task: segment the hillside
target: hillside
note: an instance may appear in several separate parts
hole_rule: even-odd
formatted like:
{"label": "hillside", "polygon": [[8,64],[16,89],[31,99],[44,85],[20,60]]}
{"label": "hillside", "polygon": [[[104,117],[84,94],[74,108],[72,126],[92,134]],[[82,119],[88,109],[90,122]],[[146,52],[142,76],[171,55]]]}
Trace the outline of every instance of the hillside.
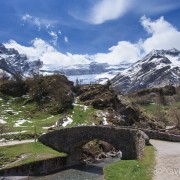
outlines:
{"label": "hillside", "polygon": [[148,113],[155,117],[158,122],[162,122],[166,127],[166,131],[168,132],[175,133],[180,133],[180,87],[168,86],[164,86],[166,87],[158,88],[146,89],[140,90],[134,93],[126,95],[131,99],[131,101],[134,103],[138,106],[142,108]]}
{"label": "hillside", "polygon": [[91,106],[94,108],[100,110],[98,111],[100,112],[95,115],[95,119],[98,120],[99,118],[99,124],[110,125],[127,126],[138,127],[156,129],[161,128],[161,127],[160,123],[156,123],[156,119],[143,112],[143,111],[134,104],[133,104],[129,98],[122,95],[117,94],[110,88],[110,84],[105,85],[101,85],[95,84],[97,85],[87,85],[81,86],[78,92],[79,98],[79,99],[84,105]]}
{"label": "hillside", "polygon": [[68,81],[66,77],[61,75],[54,75],[52,76],[41,76],[34,78],[30,78],[23,81],[8,80],[0,85],[0,103],[1,107],[0,112],[0,128],[1,138],[15,139],[24,138],[30,138],[34,137],[35,133],[40,134],[47,131],[47,129],[53,125],[62,117],[65,112],[72,110],[73,106],[72,106],[74,99],[71,89],[73,86],[72,82]]}
{"label": "hillside", "polygon": [[0,113],[1,113],[0,120],[1,138],[25,139],[34,137],[36,134],[40,134],[51,130],[68,127],[86,125],[108,125],[127,126],[147,128],[154,129],[158,129],[162,127],[162,124],[156,122],[156,118],[150,116],[132,103],[129,98],[117,94],[110,88],[110,84],[104,85],[95,84],[93,85],[82,85],[74,87],[72,82],[68,81],[66,77],[61,75],[54,75],[50,76],[41,76],[36,79],[31,78],[23,81],[8,80],[0,85],[0,102],[1,106]]}

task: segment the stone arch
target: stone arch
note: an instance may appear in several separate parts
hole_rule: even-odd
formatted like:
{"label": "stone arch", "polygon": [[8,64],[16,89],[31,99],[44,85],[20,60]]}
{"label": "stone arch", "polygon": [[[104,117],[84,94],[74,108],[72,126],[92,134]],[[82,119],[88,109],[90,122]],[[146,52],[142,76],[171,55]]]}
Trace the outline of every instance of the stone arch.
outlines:
{"label": "stone arch", "polygon": [[83,162],[82,155],[83,157],[83,146],[89,142],[95,140],[100,140],[108,143],[112,145],[117,149],[122,151],[122,149],[119,149],[119,146],[117,146],[113,143],[115,142],[110,141],[110,139],[98,138],[94,138],[96,137],[90,136],[92,137],[88,139],[88,138],[77,143],[72,144],[69,149],[68,154],[70,155],[68,159],[68,163],[72,164],[73,163],[79,162]]}
{"label": "stone arch", "polygon": [[88,142],[95,139],[101,140],[109,143],[113,145],[114,147],[122,152],[122,159],[138,159],[142,156],[144,148],[145,142],[143,133],[139,130],[132,129],[128,128],[123,128],[112,126],[81,126],[79,127],[67,128],[59,130],[54,131],[40,136],[39,141],[48,146],[49,146],[58,151],[67,153],[68,155],[68,159],[69,163],[74,164],[81,162],[82,152],[82,146]]}

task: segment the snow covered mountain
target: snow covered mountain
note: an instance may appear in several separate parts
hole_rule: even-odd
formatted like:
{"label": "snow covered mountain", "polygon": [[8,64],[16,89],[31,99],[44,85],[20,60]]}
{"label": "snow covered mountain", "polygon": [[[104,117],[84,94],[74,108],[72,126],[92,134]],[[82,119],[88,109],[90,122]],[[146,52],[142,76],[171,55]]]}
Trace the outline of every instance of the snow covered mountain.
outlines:
{"label": "snow covered mountain", "polygon": [[7,48],[2,44],[0,44],[0,69],[5,71],[12,76],[16,76],[18,74],[22,74],[20,75],[26,76],[30,75],[37,67],[41,67],[42,66],[42,62],[39,60],[33,60],[33,61],[28,59],[26,55],[21,54],[20,55],[18,51],[12,48]]}
{"label": "snow covered mountain", "polygon": [[127,69],[121,72],[116,76],[112,79],[112,87],[116,90],[122,93],[126,93],[133,92],[137,90],[145,88],[162,87],[166,85],[173,85],[175,86],[180,85],[180,52],[176,49],[172,49],[168,50],[153,50],[142,59],[135,63]]}
{"label": "snow covered mountain", "polygon": [[66,67],[46,66],[42,61],[33,59],[29,59],[26,55],[21,54],[16,50],[11,48],[7,48],[2,44],[0,44],[0,71],[3,70],[12,76],[16,76],[17,74],[21,74],[26,77],[30,75],[38,69],[43,74],[49,74],[60,73],[66,75],[70,80],[74,82],[78,79],[80,83],[95,83],[93,82],[103,83],[107,81],[108,79],[112,79],[112,85],[114,89],[123,93],[132,92],[144,88],[159,87],[171,84],[172,85],[180,85],[180,51],[175,49],[167,50],[154,50],[147,55],[141,60],[130,66],[131,65],[127,63],[123,63],[118,65],[110,65],[106,63],[100,63],[92,62],[88,64],[79,64]]}
{"label": "snow covered mountain", "polygon": [[43,64],[43,62],[35,58],[33,58],[29,59],[26,55],[22,54],[21,54],[16,50],[11,48],[7,48],[2,44],[0,44],[0,71],[3,70],[5,71],[12,76],[17,76],[15,75],[20,74],[26,77],[32,74],[32,72],[36,71],[37,69],[40,70],[40,73],[45,74],[43,75],[58,73],[66,75],[69,79],[70,80],[74,82],[78,79],[80,83],[88,83],[86,84],[97,82],[103,83],[104,82],[118,74],[118,72],[130,66],[128,63],[123,63],[119,65],[110,65],[106,63],[100,63],[92,62],[88,64],[78,64],[70,66],[65,67],[60,67],[54,64],[50,65]]}
{"label": "snow covered mountain", "polygon": [[124,63],[117,65],[110,65],[106,63],[100,63],[92,62],[89,64],[78,64],[70,66],[66,66],[59,69],[48,66],[49,67],[44,66],[42,67],[41,72],[45,73],[43,74],[47,74],[60,73],[66,75],[69,79],[70,80],[74,82],[78,79],[80,83],[84,84],[97,83],[103,83],[107,81],[109,79],[111,79],[117,75],[118,73],[119,72],[125,69],[131,65],[128,63]]}

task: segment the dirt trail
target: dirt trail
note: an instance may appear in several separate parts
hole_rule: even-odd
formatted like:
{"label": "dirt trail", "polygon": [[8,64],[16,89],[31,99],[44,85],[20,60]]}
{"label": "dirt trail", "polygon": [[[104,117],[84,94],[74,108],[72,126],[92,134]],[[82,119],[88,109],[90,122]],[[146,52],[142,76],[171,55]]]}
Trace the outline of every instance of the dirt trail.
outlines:
{"label": "dirt trail", "polygon": [[155,147],[156,151],[156,164],[154,172],[154,180],[179,180],[180,178],[180,143],[171,142],[156,140],[150,140],[151,144]]}
{"label": "dirt trail", "polygon": [[0,146],[8,146],[13,145],[26,143],[35,142],[35,140],[33,139],[31,139],[29,140],[14,141],[6,141],[0,142]]}

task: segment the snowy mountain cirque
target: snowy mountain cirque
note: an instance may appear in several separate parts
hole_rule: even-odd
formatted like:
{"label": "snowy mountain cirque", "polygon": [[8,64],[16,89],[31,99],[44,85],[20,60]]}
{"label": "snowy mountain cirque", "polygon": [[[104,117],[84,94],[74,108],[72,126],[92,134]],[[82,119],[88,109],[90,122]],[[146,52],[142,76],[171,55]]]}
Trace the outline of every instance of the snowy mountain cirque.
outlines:
{"label": "snowy mountain cirque", "polygon": [[116,76],[112,79],[112,87],[116,90],[122,93],[126,93],[133,92],[140,89],[147,88],[158,87],[162,87],[166,85],[172,85],[176,86],[180,85],[180,52],[176,49],[172,49],[170,50],[154,50],[147,54],[143,59],[138,61],[131,66],[127,69],[121,72]]}
{"label": "snowy mountain cirque", "polygon": [[[120,71],[125,69],[131,65],[127,63],[123,63],[119,65],[110,65],[106,63],[100,63],[92,62],[88,64],[76,64],[76,65],[60,67],[55,64],[47,65],[48,64],[43,64],[43,62],[34,57],[30,59],[26,55],[22,54],[21,54],[16,50],[12,48],[7,48],[2,44],[0,44],[0,71],[2,70],[6,71],[9,75],[14,76],[18,74],[20,74],[24,76],[25,77],[32,75],[32,73],[36,73],[37,69],[41,74],[46,75],[57,73],[63,74],[67,76],[70,80],[76,82],[77,78],[78,79],[80,83],[84,83],[87,84],[91,83],[100,82],[102,83],[107,81],[107,80],[112,78],[120,72]],[[59,61],[61,61],[60,58]]]}
{"label": "snowy mountain cirque", "polygon": [[69,80],[76,82],[77,78],[81,84],[98,83],[105,83],[108,79],[112,79],[112,87],[116,90],[125,93],[133,92],[140,89],[144,88],[161,87],[167,85],[180,85],[180,51],[175,49],[167,50],[154,50],[148,54],[142,59],[131,65],[125,62],[121,64],[117,65],[111,65],[106,63],[102,63],[92,62],[88,64],[80,64],[64,67],[48,66],[38,59],[34,58],[30,59],[25,55],[21,54],[16,50],[11,48],[7,48],[2,44],[0,44],[0,71],[4,70],[6,72],[11,76],[15,76],[19,74],[25,77],[32,75],[32,73],[36,73],[37,69],[42,75],[58,73],[63,74],[67,76]]}

